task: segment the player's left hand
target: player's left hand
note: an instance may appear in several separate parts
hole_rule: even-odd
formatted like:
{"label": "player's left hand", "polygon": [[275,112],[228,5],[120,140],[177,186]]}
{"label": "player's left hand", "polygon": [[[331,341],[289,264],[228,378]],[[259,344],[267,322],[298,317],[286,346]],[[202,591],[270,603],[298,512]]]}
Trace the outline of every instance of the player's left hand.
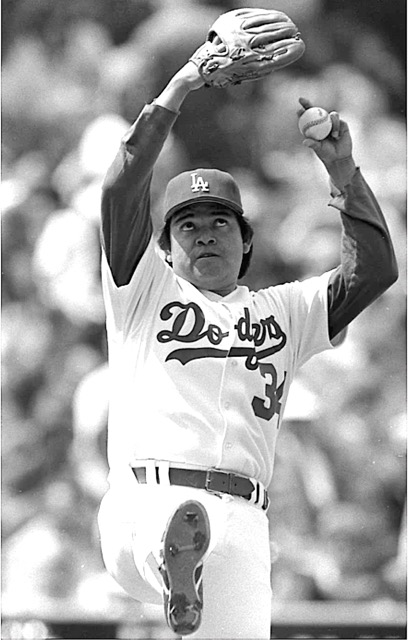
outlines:
{"label": "player's left hand", "polygon": [[180,84],[187,87],[191,91],[198,89],[204,85],[204,81],[201,76],[196,66],[193,62],[189,61],[173,76],[172,82]]}
{"label": "player's left hand", "polygon": [[[324,164],[328,167],[334,162],[352,157],[352,142],[351,137],[347,123],[340,119],[339,115],[335,110],[329,113],[332,123],[332,130],[328,137],[323,140],[319,141],[307,137],[303,141],[304,145],[312,149]],[[299,102],[301,106],[297,113],[299,118],[305,111],[313,106],[311,102],[304,98],[299,98]]]}

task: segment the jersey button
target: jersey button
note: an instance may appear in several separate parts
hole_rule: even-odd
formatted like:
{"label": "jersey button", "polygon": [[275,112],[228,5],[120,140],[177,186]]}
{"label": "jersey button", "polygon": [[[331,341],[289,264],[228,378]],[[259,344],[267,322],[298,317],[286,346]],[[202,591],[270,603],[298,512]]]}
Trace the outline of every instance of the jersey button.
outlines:
{"label": "jersey button", "polygon": [[231,360],[231,365],[232,367],[236,367],[237,365],[237,361],[235,360]]}
{"label": "jersey button", "polygon": [[225,445],[226,450],[227,449],[231,449],[232,448],[232,444],[231,442],[227,442]]}
{"label": "jersey button", "polygon": [[224,408],[227,409],[229,409],[231,405],[232,404],[228,401],[227,400],[224,404]]}

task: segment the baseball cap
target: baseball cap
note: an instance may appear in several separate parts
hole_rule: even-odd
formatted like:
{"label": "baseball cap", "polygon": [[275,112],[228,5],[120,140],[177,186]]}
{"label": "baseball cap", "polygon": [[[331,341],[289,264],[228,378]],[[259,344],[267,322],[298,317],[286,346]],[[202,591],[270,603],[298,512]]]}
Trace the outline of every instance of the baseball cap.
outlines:
{"label": "baseball cap", "polygon": [[199,168],[194,170],[181,173],[170,180],[167,186],[164,202],[165,215],[164,220],[166,221],[179,209],[193,203],[202,202],[211,202],[220,203],[227,206],[232,209],[238,214],[243,215],[243,211],[240,193],[237,183],[229,173],[216,169]]}

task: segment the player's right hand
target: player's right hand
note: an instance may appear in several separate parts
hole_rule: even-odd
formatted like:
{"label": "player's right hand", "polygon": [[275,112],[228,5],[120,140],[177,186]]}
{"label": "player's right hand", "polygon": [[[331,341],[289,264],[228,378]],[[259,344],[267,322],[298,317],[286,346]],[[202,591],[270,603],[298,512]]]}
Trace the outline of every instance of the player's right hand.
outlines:
{"label": "player's right hand", "polygon": [[[352,142],[351,137],[347,123],[339,118],[339,114],[335,111],[331,111],[330,115],[332,122],[332,130],[329,136],[323,140],[319,141],[307,138],[302,143],[313,150],[323,163],[327,166],[334,162],[352,157]],[[298,112],[299,117],[304,111],[313,105],[305,98],[298,98],[302,108]]]}

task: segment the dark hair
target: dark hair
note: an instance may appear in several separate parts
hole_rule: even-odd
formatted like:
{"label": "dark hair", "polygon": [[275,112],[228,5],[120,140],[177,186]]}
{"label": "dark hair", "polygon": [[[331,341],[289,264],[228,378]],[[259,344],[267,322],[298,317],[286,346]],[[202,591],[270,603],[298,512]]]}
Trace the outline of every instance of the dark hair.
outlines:
{"label": "dark hair", "polygon": [[[241,215],[235,214],[239,225],[243,242],[249,242],[252,240],[254,233],[253,229],[249,221]],[[170,251],[171,249],[170,229],[171,223],[171,218],[169,218],[162,229],[158,239],[159,248],[165,251]],[[253,252],[253,248],[252,244],[247,254],[244,252],[238,276],[239,280],[246,274],[249,268]]]}

